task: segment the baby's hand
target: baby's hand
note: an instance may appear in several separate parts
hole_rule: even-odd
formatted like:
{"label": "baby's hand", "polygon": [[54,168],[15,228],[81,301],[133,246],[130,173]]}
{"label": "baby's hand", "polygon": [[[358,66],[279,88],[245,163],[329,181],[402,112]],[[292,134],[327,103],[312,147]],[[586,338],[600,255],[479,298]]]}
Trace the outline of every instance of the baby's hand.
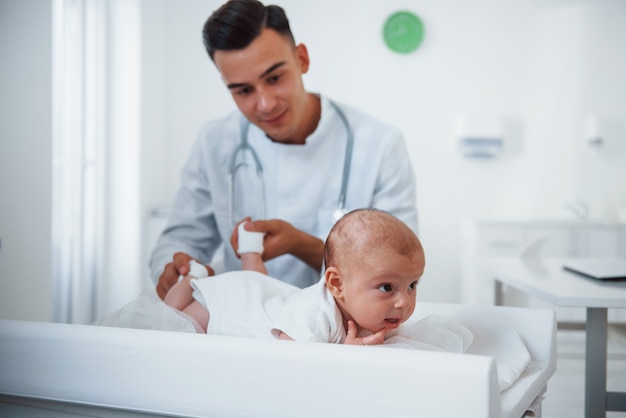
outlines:
{"label": "baby's hand", "polygon": [[355,322],[349,319],[348,324],[348,329],[346,338],[343,344],[364,345],[378,345],[383,343],[388,330],[386,327],[377,332],[371,335],[364,337],[357,337],[357,328]]}

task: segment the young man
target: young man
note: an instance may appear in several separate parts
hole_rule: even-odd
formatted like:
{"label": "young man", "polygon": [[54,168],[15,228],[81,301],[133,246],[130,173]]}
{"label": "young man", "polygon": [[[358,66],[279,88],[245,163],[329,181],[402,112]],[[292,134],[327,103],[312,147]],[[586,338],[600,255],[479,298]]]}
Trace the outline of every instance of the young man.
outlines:
{"label": "young man", "polygon": [[203,264],[210,263],[219,243],[230,241],[225,247],[224,261],[226,270],[239,269],[236,224],[246,219],[246,230],[264,233],[264,258],[270,275],[301,288],[318,281],[323,257],[323,241],[341,212],[357,208],[374,207],[390,212],[416,231],[417,219],[414,175],[402,136],[398,130],[354,109],[336,104],[328,98],[305,90],[302,77],[309,69],[310,62],[306,46],[295,43],[283,9],[251,0],[231,0],[214,12],[206,22],[203,32],[204,43],[209,55],[218,69],[238,108],[226,118],[209,122],[203,126],[184,170],[168,224],[152,253],[151,274],[157,282],[157,291],[161,299],[180,276],[189,273],[189,261],[194,259]]}

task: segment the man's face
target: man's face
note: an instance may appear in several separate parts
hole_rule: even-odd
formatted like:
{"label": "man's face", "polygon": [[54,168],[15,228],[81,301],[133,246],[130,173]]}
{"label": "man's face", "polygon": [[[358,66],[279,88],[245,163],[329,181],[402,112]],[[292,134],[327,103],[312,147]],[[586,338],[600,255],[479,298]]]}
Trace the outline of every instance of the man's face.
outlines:
{"label": "man's face", "polygon": [[214,61],[241,112],[255,125],[261,129],[274,141],[285,143],[304,143],[311,112],[307,110],[307,94],[302,83],[302,74],[308,70],[308,55],[304,45],[295,46],[287,39],[270,29],[264,29],[259,36],[245,49],[232,51],[215,51]]}

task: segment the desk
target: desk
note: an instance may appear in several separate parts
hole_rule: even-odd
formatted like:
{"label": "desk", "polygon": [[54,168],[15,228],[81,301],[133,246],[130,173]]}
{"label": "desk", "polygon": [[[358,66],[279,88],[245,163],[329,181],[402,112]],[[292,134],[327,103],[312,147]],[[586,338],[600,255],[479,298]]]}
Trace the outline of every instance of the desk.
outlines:
{"label": "desk", "polygon": [[626,392],[606,392],[608,323],[607,312],[608,308],[626,308],[626,282],[620,281],[610,282],[591,279],[566,271],[562,267],[566,259],[532,258],[501,258],[497,259],[485,259],[482,265],[495,281],[495,304],[501,304],[503,299],[502,291],[503,285],[510,286],[559,307],[577,307],[586,308],[585,395],[585,418],[606,417],[606,411],[626,411]]}

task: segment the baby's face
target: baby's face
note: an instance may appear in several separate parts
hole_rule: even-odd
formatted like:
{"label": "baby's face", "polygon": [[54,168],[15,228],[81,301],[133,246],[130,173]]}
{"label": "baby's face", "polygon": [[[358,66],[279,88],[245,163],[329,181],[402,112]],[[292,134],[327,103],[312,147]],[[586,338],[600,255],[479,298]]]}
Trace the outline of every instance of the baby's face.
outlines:
{"label": "baby's face", "polygon": [[376,332],[384,328],[392,329],[396,328],[410,317],[414,311],[416,300],[416,287],[424,269],[424,257],[420,254],[415,254],[409,257],[401,255],[390,249],[375,248],[370,255],[349,262],[350,266],[342,269],[343,297],[338,300],[346,320],[351,319],[356,322],[358,331],[365,330],[372,332]]}

